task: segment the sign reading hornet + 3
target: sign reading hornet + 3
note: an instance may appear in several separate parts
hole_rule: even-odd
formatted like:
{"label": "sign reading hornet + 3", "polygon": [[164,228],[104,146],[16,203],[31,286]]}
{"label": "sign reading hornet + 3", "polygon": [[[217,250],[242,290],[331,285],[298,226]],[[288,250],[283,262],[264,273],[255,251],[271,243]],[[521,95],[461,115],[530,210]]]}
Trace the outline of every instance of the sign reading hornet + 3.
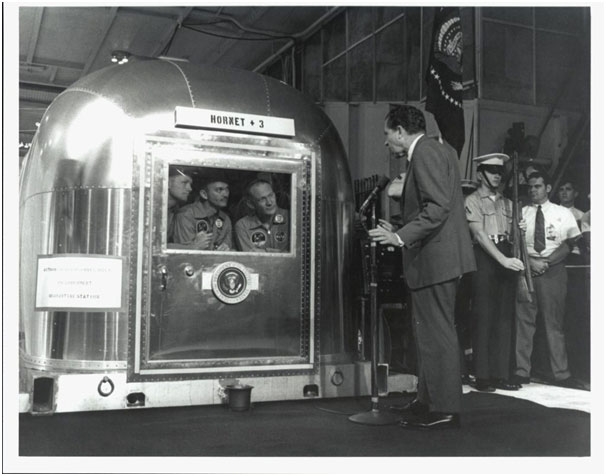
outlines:
{"label": "sign reading hornet + 3", "polygon": [[175,111],[175,127],[189,127],[218,130],[223,130],[247,133],[293,137],[295,133],[294,119],[241,113],[176,106]]}

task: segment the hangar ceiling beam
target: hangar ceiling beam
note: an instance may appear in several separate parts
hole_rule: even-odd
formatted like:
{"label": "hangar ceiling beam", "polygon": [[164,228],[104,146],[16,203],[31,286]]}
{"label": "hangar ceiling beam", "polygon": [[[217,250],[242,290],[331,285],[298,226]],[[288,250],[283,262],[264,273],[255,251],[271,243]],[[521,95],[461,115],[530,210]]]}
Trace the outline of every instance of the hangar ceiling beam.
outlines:
{"label": "hangar ceiling beam", "polygon": [[[218,61],[228,53],[240,40],[230,39],[223,42],[224,47],[221,50],[215,57],[213,63],[218,63]],[[253,9],[253,14],[248,17],[248,22],[252,24],[268,12],[268,7],[264,7],[262,8],[257,8]],[[245,30],[241,30],[236,36],[241,37],[247,32]],[[220,18],[225,19],[227,15],[216,15]]]}
{"label": "hangar ceiling beam", "polygon": [[96,45],[95,49],[90,53],[89,58],[82,71],[81,77],[87,75],[91,68],[98,55],[100,49],[107,38],[110,31],[116,18],[117,14],[118,7],[112,7],[109,11],[106,21],[104,30]]}
{"label": "hangar ceiling beam", "polygon": [[26,60],[27,63],[33,63],[35,52],[37,48],[38,40],[41,27],[42,20],[44,12],[44,7],[39,7],[41,8],[36,9],[36,13],[34,21],[33,30],[28,47],[28,52]]}
{"label": "hangar ceiling beam", "polygon": [[[332,7],[329,11],[317,20],[303,31],[292,35],[292,36],[298,40],[305,40],[310,37],[324,25],[344,10],[345,7]],[[285,45],[257,66],[251,71],[258,72],[269,65],[279,57],[283,53],[295,45],[295,40],[290,40]]]}
{"label": "hangar ceiling beam", "polygon": [[168,31],[160,41],[156,47],[153,51],[151,55],[153,57],[157,57],[161,55],[164,50],[170,43],[177,31],[181,26],[183,22],[189,15],[193,9],[193,7],[181,8],[181,12],[176,19],[176,26],[168,30]]}

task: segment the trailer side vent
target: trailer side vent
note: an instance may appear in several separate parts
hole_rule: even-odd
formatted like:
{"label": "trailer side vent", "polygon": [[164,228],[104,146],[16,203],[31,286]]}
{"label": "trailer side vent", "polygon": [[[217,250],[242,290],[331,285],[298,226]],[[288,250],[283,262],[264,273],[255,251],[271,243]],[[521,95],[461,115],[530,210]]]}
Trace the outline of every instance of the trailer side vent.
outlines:
{"label": "trailer side vent", "polygon": [[48,413],[53,411],[54,397],[54,379],[47,377],[34,378],[33,395],[33,404],[32,409],[34,413]]}
{"label": "trailer side vent", "polygon": [[145,394],[141,392],[135,392],[127,395],[127,407],[144,407],[145,405]]}
{"label": "trailer side vent", "polygon": [[312,385],[305,385],[303,389],[303,393],[304,397],[312,398],[313,397],[318,397],[319,393],[318,388],[318,386],[314,384],[310,384]]}

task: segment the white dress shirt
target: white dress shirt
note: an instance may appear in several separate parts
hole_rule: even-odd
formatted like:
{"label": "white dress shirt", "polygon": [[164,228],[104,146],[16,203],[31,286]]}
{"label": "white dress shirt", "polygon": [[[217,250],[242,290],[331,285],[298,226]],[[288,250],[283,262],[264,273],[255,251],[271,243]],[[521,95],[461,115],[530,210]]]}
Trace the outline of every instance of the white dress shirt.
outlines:
{"label": "white dress shirt", "polygon": [[535,220],[538,206],[534,204],[524,207],[522,211],[522,217],[526,221],[527,227],[525,235],[525,240],[529,256],[546,258],[552,254],[564,241],[576,238],[581,234],[576,221],[571,211],[566,208],[548,201],[541,204],[545,226],[545,249],[539,253],[534,248]]}

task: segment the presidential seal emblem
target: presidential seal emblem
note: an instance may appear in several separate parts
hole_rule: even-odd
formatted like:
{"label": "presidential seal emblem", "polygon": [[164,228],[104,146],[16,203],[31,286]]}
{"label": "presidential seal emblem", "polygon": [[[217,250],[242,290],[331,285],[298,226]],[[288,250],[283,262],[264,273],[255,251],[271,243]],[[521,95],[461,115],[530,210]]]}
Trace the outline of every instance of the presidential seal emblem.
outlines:
{"label": "presidential seal emblem", "polygon": [[247,268],[241,264],[236,262],[225,262],[218,266],[212,273],[212,288],[215,295],[219,300],[227,304],[235,304],[241,302],[247,298],[251,290],[250,284],[251,280],[251,275]]}

